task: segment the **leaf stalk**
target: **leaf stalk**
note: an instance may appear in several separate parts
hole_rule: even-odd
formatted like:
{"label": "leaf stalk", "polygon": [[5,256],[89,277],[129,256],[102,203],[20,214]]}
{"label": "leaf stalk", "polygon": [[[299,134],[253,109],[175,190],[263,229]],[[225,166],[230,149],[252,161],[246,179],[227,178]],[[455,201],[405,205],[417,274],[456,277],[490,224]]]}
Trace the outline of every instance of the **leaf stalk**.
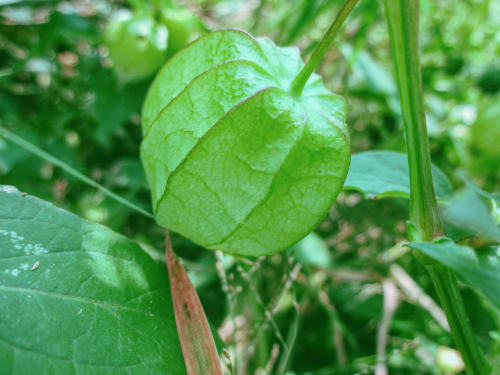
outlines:
{"label": "leaf stalk", "polygon": [[116,194],[111,191],[67,164],[44,151],[33,144],[27,141],[6,129],[0,126],[0,137],[3,137],[9,140],[18,146],[48,162],[53,164],[59,167],[66,172],[84,183],[99,190],[110,198],[127,207],[149,218],[154,220],[154,216],[142,208]]}
{"label": "leaf stalk", "polygon": [[348,16],[359,0],[347,0],[334,21],[321,40],[308,61],[291,83],[290,92],[295,96],[300,96],[309,78],[318,65],[319,65],[331,44],[337,34]]}

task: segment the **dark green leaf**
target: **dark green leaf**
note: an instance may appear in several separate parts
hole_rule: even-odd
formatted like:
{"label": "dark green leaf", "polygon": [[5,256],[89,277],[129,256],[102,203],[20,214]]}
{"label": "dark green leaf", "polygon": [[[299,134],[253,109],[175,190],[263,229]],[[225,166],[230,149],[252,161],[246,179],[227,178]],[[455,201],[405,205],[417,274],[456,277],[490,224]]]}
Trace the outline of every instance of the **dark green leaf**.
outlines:
{"label": "dark green leaf", "polygon": [[98,125],[96,131],[92,133],[92,137],[103,146],[108,148],[111,143],[110,138],[129,120],[133,113],[139,113],[142,102],[150,82],[140,82],[119,86],[114,76],[110,70],[102,70],[97,72],[90,78],[90,82],[95,92],[95,97],[89,111],[95,119]]}
{"label": "dark green leaf", "polygon": [[488,298],[500,309],[500,248],[484,248],[476,251],[470,247],[460,246],[447,239],[443,239],[434,243],[427,242],[419,243],[410,243],[409,246],[422,252],[455,270],[463,280],[465,282],[484,294]]}
{"label": "dark green leaf", "polygon": [[0,372],[11,374],[135,374],[186,374],[176,330],[167,273],[164,265],[155,262],[136,244],[102,226],[85,221],[72,214],[31,196],[26,196],[13,187],[2,186],[0,193]]}
{"label": "dark green leaf", "polygon": [[456,196],[444,210],[444,219],[454,227],[463,229],[488,241],[500,242],[500,229],[494,221],[487,207],[480,197],[478,192],[474,188],[470,187]]}

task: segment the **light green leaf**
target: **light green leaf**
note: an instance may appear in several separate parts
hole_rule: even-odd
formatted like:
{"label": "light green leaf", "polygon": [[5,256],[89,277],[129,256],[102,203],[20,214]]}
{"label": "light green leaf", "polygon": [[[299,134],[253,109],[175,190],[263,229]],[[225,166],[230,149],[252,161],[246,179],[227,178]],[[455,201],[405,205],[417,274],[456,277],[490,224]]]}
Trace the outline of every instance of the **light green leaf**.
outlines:
{"label": "light green leaf", "polygon": [[363,51],[354,50],[349,43],[345,43],[340,48],[341,51],[347,59],[354,60],[353,75],[361,75],[364,79],[368,88],[374,92],[386,98],[388,104],[390,108],[395,114],[400,115],[400,104],[396,84],[393,76],[390,75],[388,71],[367,52]]}
{"label": "light green leaf", "polygon": [[155,262],[136,244],[102,226],[85,221],[72,214],[31,196],[26,196],[13,187],[2,186],[0,193],[0,372],[11,374],[93,374],[166,374],[175,375],[186,374],[176,329],[167,274],[164,265]]}
{"label": "light green leaf", "polygon": [[289,94],[290,84],[303,66],[298,49],[277,47],[268,38],[254,39],[249,35],[238,31],[220,31],[199,39],[170,60],[158,75],[148,95],[143,112],[144,139],[141,148],[141,157],[152,193],[154,213],[159,224],[183,235],[202,246],[235,254],[253,256],[273,253],[288,248],[305,236],[321,221],[332,205],[345,179],[350,156],[348,134],[345,122],[345,100],[327,91],[317,75],[312,75],[300,97]]}
{"label": "light green leaf", "polygon": [[[391,196],[398,197],[409,198],[410,190],[408,163],[406,154],[390,151],[369,151],[352,155],[349,172],[344,187],[347,190],[356,190],[361,192],[366,197],[370,198],[374,197],[379,198]],[[449,198],[452,192],[452,188],[447,178],[441,170],[433,165],[432,171],[434,183],[434,187],[437,197],[441,199]]]}
{"label": "light green leaf", "polygon": [[474,287],[488,298],[500,309],[500,248],[493,247],[480,249],[476,251],[472,248],[458,245],[447,239],[443,239],[433,243],[428,242],[418,243],[410,243],[408,246],[421,251],[427,255],[439,261],[457,272],[464,282]]}

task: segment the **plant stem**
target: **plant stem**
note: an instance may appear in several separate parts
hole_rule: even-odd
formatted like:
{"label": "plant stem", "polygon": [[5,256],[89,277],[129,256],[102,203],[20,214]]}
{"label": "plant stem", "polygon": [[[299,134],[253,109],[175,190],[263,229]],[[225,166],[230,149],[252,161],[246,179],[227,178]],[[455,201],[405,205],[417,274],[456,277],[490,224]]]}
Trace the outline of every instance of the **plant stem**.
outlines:
{"label": "plant stem", "polygon": [[20,147],[44,160],[57,166],[64,170],[66,172],[90,186],[96,188],[109,197],[135,211],[149,218],[154,219],[153,215],[142,208],[114,193],[100,184],[84,175],[75,169],[29,142],[0,126],[0,135],[14,143]]}
{"label": "plant stem", "polygon": [[410,207],[410,218],[420,231],[423,239],[429,240],[443,233],[442,225],[440,221],[432,180],[431,168],[422,91],[417,32],[418,28],[418,0],[403,0],[389,1],[385,0],[388,26],[393,52],[393,58],[397,77],[399,93],[404,123],[410,172],[410,190],[411,194]]}
{"label": "plant stem", "polygon": [[[430,241],[445,234],[440,219],[432,181],[431,167],[424,108],[419,57],[418,32],[418,0],[384,0],[393,58],[397,79],[405,132],[410,174],[410,222],[417,232],[411,240]],[[434,284],[447,317],[453,338],[461,353],[469,375],[485,375],[489,373],[489,367],[478,347],[468,320],[460,293],[456,276],[452,270],[438,263],[427,262],[426,266]]]}
{"label": "plant stem", "polygon": [[452,336],[462,356],[466,369],[468,375],[485,375],[490,374],[491,370],[482,353],[477,345],[468,319],[466,313],[458,285],[456,273],[449,268],[441,264],[426,265],[441,302],[442,307],[446,314]]}
{"label": "plant stem", "polygon": [[317,67],[323,58],[331,44],[347,17],[359,0],[347,0],[343,7],[330,27],[323,37],[306,64],[293,80],[291,84],[291,94],[298,97],[302,92],[310,76]]}

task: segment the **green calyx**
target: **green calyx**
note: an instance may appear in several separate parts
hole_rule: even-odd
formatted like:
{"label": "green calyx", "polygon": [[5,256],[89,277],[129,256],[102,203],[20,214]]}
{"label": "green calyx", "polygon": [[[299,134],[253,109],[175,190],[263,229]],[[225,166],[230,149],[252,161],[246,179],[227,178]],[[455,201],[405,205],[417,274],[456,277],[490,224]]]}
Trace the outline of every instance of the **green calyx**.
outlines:
{"label": "green calyx", "polygon": [[284,250],[308,234],[325,216],[341,189],[347,173],[350,157],[348,133],[345,122],[346,105],[344,99],[328,92],[317,75],[312,74],[299,97],[290,93],[290,85],[303,66],[298,49],[277,47],[267,38],[255,39],[244,32],[229,30],[211,33],[178,53],[163,67],[151,87],[143,109],[143,142],[141,146],[141,156],[151,190],[154,215],[160,225],[177,232],[205,247],[240,255],[258,256]]}

